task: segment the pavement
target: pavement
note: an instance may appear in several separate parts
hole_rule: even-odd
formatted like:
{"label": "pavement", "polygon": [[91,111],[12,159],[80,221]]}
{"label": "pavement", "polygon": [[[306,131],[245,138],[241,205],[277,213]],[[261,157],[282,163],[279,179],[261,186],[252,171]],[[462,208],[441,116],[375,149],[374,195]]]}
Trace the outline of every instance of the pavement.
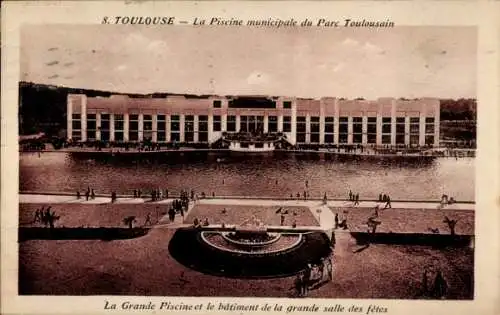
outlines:
{"label": "pavement", "polygon": [[[354,205],[352,201],[344,201],[336,200],[328,201],[326,205],[322,201],[316,200],[301,200],[291,199],[287,200],[275,199],[254,199],[246,198],[242,199],[236,198],[212,198],[196,200],[196,204],[231,205],[270,206],[304,206],[313,209],[313,213],[321,225],[321,221],[326,222],[334,219],[330,217],[331,211],[325,211],[329,207],[362,208],[374,208],[377,206],[382,209],[385,204],[384,202],[366,201],[361,200],[358,205]],[[65,203],[92,204],[102,204],[111,203],[111,197],[98,197],[88,200],[83,196],[78,200],[75,195],[37,194],[25,194],[21,193],[19,196],[19,203],[54,204]],[[442,206],[439,202],[407,201],[391,201],[392,208],[416,209],[427,209],[434,210],[438,209],[461,210],[475,210],[475,203],[462,203],[460,202],[449,205]],[[173,198],[156,201],[146,198],[117,197],[115,204],[142,204],[146,203],[159,204],[167,204],[173,201]]]}

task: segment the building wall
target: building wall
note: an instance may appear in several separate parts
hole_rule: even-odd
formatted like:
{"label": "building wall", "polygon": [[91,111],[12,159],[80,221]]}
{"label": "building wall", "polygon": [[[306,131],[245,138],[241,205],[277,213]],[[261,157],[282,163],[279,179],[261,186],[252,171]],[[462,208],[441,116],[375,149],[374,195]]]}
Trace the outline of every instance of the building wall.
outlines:
{"label": "building wall", "polygon": [[318,99],[310,99],[279,97],[275,98],[276,108],[270,109],[251,109],[229,108],[227,97],[212,96],[204,98],[189,98],[182,96],[171,96],[164,98],[131,98],[127,96],[117,95],[108,98],[71,94],[68,98],[67,114],[68,138],[80,141],[94,140],[115,141],[142,141],[148,139],[154,142],[214,142],[222,136],[222,132],[242,131],[259,126],[266,132],[283,132],[291,144],[349,144],[372,145],[439,145],[439,100],[428,98],[413,100],[405,100],[389,98],[380,98],[376,100],[348,100],[329,97]]}

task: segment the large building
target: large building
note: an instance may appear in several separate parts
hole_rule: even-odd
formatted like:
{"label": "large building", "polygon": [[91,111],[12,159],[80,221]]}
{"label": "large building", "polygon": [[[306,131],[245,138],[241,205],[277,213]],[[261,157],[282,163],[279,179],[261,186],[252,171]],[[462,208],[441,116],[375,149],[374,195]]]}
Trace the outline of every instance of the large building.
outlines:
{"label": "large building", "polygon": [[258,131],[266,133],[282,132],[291,144],[325,144],[339,145],[348,144],[377,145],[382,146],[386,145],[439,146],[440,103],[438,99],[426,98],[412,100],[388,98],[381,98],[377,100],[348,100],[336,98],[310,99],[283,97],[237,96],[232,97],[206,96],[202,97],[182,96],[168,96],[164,98],[140,98],[118,95],[107,97],[90,97],[80,94],[69,94],[67,102],[67,138],[77,141],[92,141],[96,140],[121,142],[138,142],[148,140],[159,143],[165,142],[190,143],[213,143],[221,138],[223,132],[254,132]]}

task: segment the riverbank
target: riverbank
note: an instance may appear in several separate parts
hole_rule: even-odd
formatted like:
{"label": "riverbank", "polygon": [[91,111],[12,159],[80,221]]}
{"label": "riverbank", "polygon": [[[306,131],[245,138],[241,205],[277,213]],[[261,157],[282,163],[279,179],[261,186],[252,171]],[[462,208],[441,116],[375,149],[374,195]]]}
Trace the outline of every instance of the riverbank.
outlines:
{"label": "riverbank", "polygon": [[[386,152],[369,149],[358,149],[352,150],[329,148],[320,148],[318,149],[275,149],[273,152],[284,154],[288,153],[293,154],[306,154],[304,153],[324,154],[343,157],[363,157],[367,158],[372,157],[399,158],[403,157],[412,158],[420,157],[423,158],[470,158],[476,156],[476,149],[463,149],[435,148],[419,152],[407,152],[403,149],[398,150],[397,147]],[[131,156],[140,155],[149,156],[153,155],[192,152],[219,153],[230,153],[232,150],[225,148],[194,148],[190,147],[168,148],[161,148],[153,150],[147,150],[135,148],[111,148],[107,147],[98,149],[91,147],[70,147],[58,149],[50,148],[39,150],[24,150],[19,152],[26,153],[35,153],[39,154],[48,153],[68,153],[85,156]]]}

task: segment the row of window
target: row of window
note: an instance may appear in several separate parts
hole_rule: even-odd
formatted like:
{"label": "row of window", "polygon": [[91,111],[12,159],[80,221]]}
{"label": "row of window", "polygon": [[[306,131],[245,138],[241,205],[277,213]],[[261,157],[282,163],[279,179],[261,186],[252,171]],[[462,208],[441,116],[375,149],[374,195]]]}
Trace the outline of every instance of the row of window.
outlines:
{"label": "row of window", "polygon": [[[410,117],[409,132],[406,132],[405,117],[396,117],[396,143],[405,143],[405,135],[409,134],[410,140],[418,138],[420,129],[420,117]],[[100,128],[97,128],[96,114],[87,114],[87,139],[95,139],[97,130],[101,132],[101,139],[109,138],[110,124],[110,114],[101,114],[101,121]],[[252,132],[264,130],[264,116],[240,116],[240,130]],[[186,139],[190,141],[195,138],[195,115],[186,115],[184,121],[184,130]],[[353,142],[360,144],[363,132],[362,117],[353,117],[352,126]],[[129,118],[129,140],[137,140],[139,136],[139,115],[131,114]],[[208,116],[201,114],[198,118],[198,140],[208,138]],[[382,136],[383,142],[390,143],[392,128],[392,122],[391,117],[382,117]],[[310,120],[310,126],[311,142],[319,142],[320,126],[320,117],[313,116]],[[375,142],[377,130],[376,117],[367,117],[367,129],[368,143]],[[143,130],[145,139],[150,139],[153,131],[153,124],[152,115],[143,115]],[[325,142],[329,142],[335,132],[333,117],[325,117],[324,131],[325,135]],[[348,117],[339,117],[339,141],[347,141],[348,129]],[[297,140],[306,139],[306,116],[298,116],[297,121]],[[170,128],[174,138],[180,138],[180,115],[171,115]],[[166,129],[166,115],[157,115],[158,142],[163,140]],[[124,115],[114,115],[114,130],[119,133],[124,131]],[[425,135],[431,137],[434,133],[434,118],[428,116],[425,121]],[[268,132],[278,132],[278,116],[268,116]],[[235,133],[237,117],[229,115],[227,119],[227,131]],[[76,131],[81,130],[80,114],[73,114],[72,128]],[[283,116],[283,132],[291,132],[291,116]],[[221,131],[221,116],[217,115],[213,117],[213,131]]]}
{"label": "row of window", "polygon": [[[198,137],[197,142],[208,142],[208,132],[197,132]],[[323,140],[325,144],[334,144],[334,134],[325,134],[323,136]],[[114,131],[114,141],[124,141],[124,131]],[[316,133],[311,133],[310,136],[309,143],[320,143],[320,134]],[[409,135],[409,145],[419,145],[419,135]],[[362,134],[352,134],[352,143],[357,144],[362,144]],[[170,132],[170,141],[180,142],[181,140],[179,132]],[[159,130],[157,133],[157,142],[166,142],[166,133]],[[348,134],[339,134],[339,138],[338,140],[340,144],[348,144]],[[306,143],[306,133],[297,133],[297,143]],[[376,144],[376,135],[372,134],[367,134],[367,144]],[[391,144],[391,135],[382,135],[381,140],[382,144]],[[425,144],[430,145],[434,144],[434,135],[425,135]],[[96,139],[96,135],[95,131],[87,130],[87,140],[91,141]],[[129,132],[129,141],[139,141],[138,133],[133,132]],[[106,141],[110,140],[110,131],[101,132],[101,140]],[[72,135],[73,139],[77,140],[81,139],[81,130],[73,130]],[[186,133],[184,140],[186,142],[196,142],[193,134]],[[396,136],[396,144],[405,144],[404,138]],[[144,134],[144,140],[152,140],[152,134]]]}
{"label": "row of window", "polygon": [[[213,107],[216,108],[221,108],[222,106],[222,101],[218,100],[214,100],[213,103]],[[291,109],[292,105],[292,102],[290,101],[284,101],[283,104],[283,108],[287,109]]]}

